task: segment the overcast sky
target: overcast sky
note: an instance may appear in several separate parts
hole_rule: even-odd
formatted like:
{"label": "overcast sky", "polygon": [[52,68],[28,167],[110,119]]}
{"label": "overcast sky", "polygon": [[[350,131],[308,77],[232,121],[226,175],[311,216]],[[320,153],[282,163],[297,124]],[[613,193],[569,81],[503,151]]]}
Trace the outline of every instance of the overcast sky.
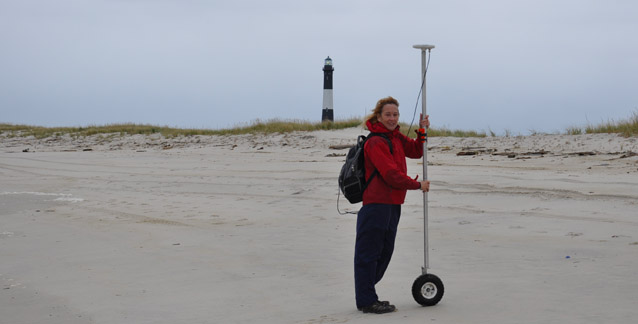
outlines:
{"label": "overcast sky", "polygon": [[564,131],[566,127],[630,118],[638,109],[638,0],[453,0],[439,1],[417,0],[232,0],[0,0],[0,122],[49,126],[84,126],[126,122],[194,128],[226,128],[274,118],[317,121],[321,119],[324,58],[329,55],[334,63],[334,118],[363,117],[381,97],[391,95],[399,100],[402,121],[410,123],[420,86],[421,53],[412,44],[434,44],[427,79],[427,103],[433,126],[486,131],[519,133]]}

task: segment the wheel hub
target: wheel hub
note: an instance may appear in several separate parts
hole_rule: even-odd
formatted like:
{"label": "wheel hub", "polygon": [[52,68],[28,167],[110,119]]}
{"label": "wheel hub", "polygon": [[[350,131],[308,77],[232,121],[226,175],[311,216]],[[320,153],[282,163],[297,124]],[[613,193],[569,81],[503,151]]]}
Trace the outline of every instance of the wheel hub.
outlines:
{"label": "wheel hub", "polygon": [[435,297],[437,293],[437,289],[436,285],[430,282],[428,282],[424,284],[421,289],[421,293],[425,298],[430,299]]}

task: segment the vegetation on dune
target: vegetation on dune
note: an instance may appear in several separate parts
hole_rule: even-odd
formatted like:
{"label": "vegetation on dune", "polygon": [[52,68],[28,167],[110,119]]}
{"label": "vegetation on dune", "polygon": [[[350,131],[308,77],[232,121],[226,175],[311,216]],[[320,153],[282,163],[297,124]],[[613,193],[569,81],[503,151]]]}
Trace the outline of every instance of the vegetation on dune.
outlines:
{"label": "vegetation on dune", "polygon": [[[101,134],[118,135],[122,136],[140,134],[144,135],[159,134],[167,138],[182,136],[207,135],[234,135],[264,133],[287,133],[297,131],[336,130],[355,127],[363,127],[362,118],[352,118],[345,120],[340,120],[333,122],[312,122],[297,120],[286,120],[274,119],[266,121],[257,120],[248,125],[225,129],[214,130],[206,129],[188,129],[142,124],[127,123],[123,124],[112,124],[100,126],[95,125],[83,127],[48,127],[0,123],[0,134],[9,137],[26,137],[33,136],[37,138],[43,138],[68,135],[74,137],[80,137]],[[589,125],[583,128],[579,127],[569,127],[565,133],[571,135],[601,133],[617,133],[627,137],[638,135],[638,111],[631,118],[617,122],[611,121],[597,125]],[[430,128],[427,136],[434,137],[487,137],[485,132],[457,130],[452,130],[445,128]],[[414,139],[416,126],[401,123],[401,131]]]}
{"label": "vegetation on dune", "polygon": [[211,131],[215,135],[229,135],[263,133],[287,133],[295,131],[335,130],[355,127],[361,125],[361,120],[353,118],[353,119],[331,122],[312,122],[296,120],[289,121],[276,119],[265,121],[258,120],[247,126],[238,127],[227,129]]}
{"label": "vegetation on dune", "polygon": [[588,134],[607,133],[617,133],[623,136],[627,137],[634,136],[638,135],[638,112],[634,112],[632,117],[619,121],[613,121],[613,120],[605,122],[595,125],[590,124],[585,127],[571,127],[567,129],[566,133],[570,135]]}
{"label": "vegetation on dune", "polygon": [[160,126],[128,123],[124,124],[112,124],[100,126],[95,125],[83,127],[48,127],[0,123],[0,133],[8,133],[8,136],[14,136],[44,138],[55,136],[69,135],[75,137],[89,136],[99,134],[109,134],[130,135],[140,134],[149,135],[158,133],[165,137],[169,138],[179,136],[210,135],[232,135],[262,133],[286,133],[296,131],[333,130],[355,127],[361,124],[360,119],[354,119],[332,122],[314,123],[303,121],[287,121],[275,119],[263,122],[258,120],[247,126],[243,126],[227,129],[214,130],[206,129],[190,129],[176,128],[165,126]]}
{"label": "vegetation on dune", "polygon": [[[0,124],[0,133],[10,133],[6,136],[14,136],[43,138],[67,135],[75,137],[89,136],[99,134],[107,134],[132,135],[138,134],[149,135],[158,133],[167,138],[179,136],[210,135],[234,135],[264,133],[286,133],[297,131],[336,130],[355,127],[363,127],[362,119],[356,118],[332,122],[312,122],[296,120],[282,120],[276,119],[265,121],[258,120],[249,125],[217,130],[201,129],[187,129],[131,123],[123,124],[112,124],[100,126],[95,125],[83,127],[49,127],[8,124]],[[484,137],[485,134],[472,131],[466,131],[442,129],[430,129],[428,133],[431,136]],[[407,132],[409,125],[401,124],[402,131]],[[415,133],[411,132],[410,137],[415,137]],[[416,129],[413,125],[412,130]]]}
{"label": "vegetation on dune", "polygon": [[37,138],[45,138],[53,136],[58,136],[69,135],[74,137],[89,136],[99,134],[118,134],[122,135],[129,134],[151,134],[160,133],[166,136],[174,136],[178,134],[190,134],[193,130],[186,129],[179,129],[167,127],[162,127],[150,125],[132,124],[112,124],[100,126],[72,127],[47,127],[26,125],[0,124],[0,132],[10,132],[12,136],[19,136],[26,137],[33,136]]}

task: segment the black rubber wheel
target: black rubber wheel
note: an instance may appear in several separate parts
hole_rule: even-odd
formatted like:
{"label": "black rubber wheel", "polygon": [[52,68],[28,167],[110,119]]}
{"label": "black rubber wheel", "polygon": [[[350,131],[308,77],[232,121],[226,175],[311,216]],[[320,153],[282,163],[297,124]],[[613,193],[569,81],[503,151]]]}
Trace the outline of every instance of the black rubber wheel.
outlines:
{"label": "black rubber wheel", "polygon": [[423,274],[416,279],[413,284],[412,289],[412,294],[416,302],[423,306],[431,306],[435,305],[442,299],[444,292],[444,286],[441,280],[436,275],[430,274]]}

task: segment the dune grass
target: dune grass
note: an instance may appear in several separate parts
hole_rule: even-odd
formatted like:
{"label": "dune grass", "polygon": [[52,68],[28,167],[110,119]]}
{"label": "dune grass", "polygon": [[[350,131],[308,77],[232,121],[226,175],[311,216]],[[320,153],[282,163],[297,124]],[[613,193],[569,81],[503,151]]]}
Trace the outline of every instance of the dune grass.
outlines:
{"label": "dune grass", "polygon": [[[485,132],[479,132],[471,130],[468,131],[464,130],[452,130],[445,128],[436,128],[432,127],[427,131],[428,137],[485,137],[487,136]],[[413,131],[419,127],[412,125],[412,127],[408,124],[400,123],[400,128],[401,132],[411,138],[415,138],[417,134]]]}
{"label": "dune grass", "polygon": [[58,136],[69,135],[73,137],[89,136],[99,134],[107,134],[132,135],[138,134],[149,135],[158,133],[167,138],[182,136],[207,135],[233,135],[263,133],[286,133],[296,131],[333,130],[355,127],[361,124],[360,119],[353,119],[341,121],[320,123],[314,123],[296,120],[288,121],[274,119],[267,121],[256,121],[247,126],[216,130],[204,129],[189,129],[150,125],[129,123],[121,124],[95,125],[83,127],[49,127],[0,123],[0,133],[4,134],[9,137],[19,136],[24,137],[34,136],[36,138],[45,138],[53,136]]}
{"label": "dune grass", "polygon": [[[334,122],[312,122],[300,120],[286,120],[274,119],[266,121],[257,120],[248,125],[225,129],[214,130],[208,129],[189,129],[143,124],[126,123],[122,124],[95,125],[82,127],[49,127],[0,123],[0,134],[9,137],[28,137],[43,138],[67,135],[74,137],[81,137],[99,134],[107,134],[111,136],[119,136],[140,134],[144,135],[159,134],[167,138],[181,136],[208,135],[234,135],[264,133],[287,133],[297,131],[336,130],[355,127],[363,127],[362,118],[351,118],[346,120],[338,120]],[[617,133],[626,137],[638,135],[638,112],[635,112],[631,118],[619,121],[610,121],[596,125],[589,125],[585,127],[569,127],[565,133],[570,135],[604,133]],[[459,130],[452,130],[445,128],[429,128],[428,137],[486,137],[486,132]],[[401,130],[412,139],[416,136],[413,130],[417,128],[413,125],[408,135],[409,124],[401,123]]]}
{"label": "dune grass", "polygon": [[356,127],[361,124],[361,119],[351,118],[353,119],[343,120],[332,122],[313,122],[298,120],[282,120],[276,119],[265,121],[258,120],[247,126],[212,131],[216,135],[230,135],[261,133],[287,133],[297,131],[335,130]]}
{"label": "dune grass", "polygon": [[167,136],[171,136],[171,134],[189,134],[192,130],[186,129],[178,129],[167,127],[162,127],[150,125],[132,124],[112,124],[100,126],[72,127],[49,127],[25,125],[4,124],[0,124],[0,132],[4,133],[6,132],[11,133],[7,136],[17,136],[26,137],[33,136],[36,138],[45,138],[53,136],[58,136],[69,135],[75,137],[89,136],[99,134],[118,134],[122,135],[129,134],[148,134],[161,133]]}
{"label": "dune grass", "polygon": [[[363,127],[362,118],[352,118],[345,120],[338,120],[334,122],[312,122],[297,120],[282,120],[276,119],[265,121],[258,120],[249,125],[217,130],[203,129],[188,129],[129,123],[121,124],[97,125],[82,127],[48,127],[0,123],[0,133],[10,137],[18,136],[25,137],[33,136],[38,139],[47,137],[68,135],[74,137],[81,137],[99,134],[120,135],[119,136],[140,134],[144,135],[159,134],[167,138],[182,136],[207,135],[234,135],[264,133],[286,133],[297,131],[336,130],[355,127]],[[431,128],[428,132],[428,136],[485,137],[485,133],[480,132]],[[401,129],[405,134],[408,130],[409,125],[401,123]],[[414,125],[407,136],[415,138]]]}
{"label": "dune grass", "polygon": [[587,134],[608,133],[617,133],[625,137],[638,136],[638,112],[634,112],[632,117],[623,120],[617,121],[612,120],[595,125],[590,124],[585,127],[571,127],[566,130],[566,134],[573,135]]}

